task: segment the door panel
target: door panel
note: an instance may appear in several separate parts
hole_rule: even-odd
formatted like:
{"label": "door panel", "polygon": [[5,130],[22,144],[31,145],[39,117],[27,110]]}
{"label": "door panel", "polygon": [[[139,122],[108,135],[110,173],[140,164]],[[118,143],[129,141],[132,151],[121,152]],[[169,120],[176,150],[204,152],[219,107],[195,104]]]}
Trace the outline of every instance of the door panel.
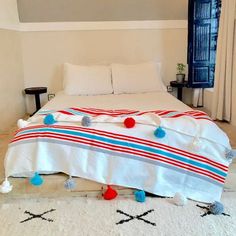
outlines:
{"label": "door panel", "polygon": [[214,76],[215,66],[216,52],[218,31],[220,10],[220,0],[189,0],[189,6],[188,29],[188,56],[189,76],[188,74],[189,87],[198,88],[206,88],[213,87],[214,83]]}
{"label": "door panel", "polygon": [[195,27],[194,32],[194,48],[193,52],[194,52],[193,58],[193,62],[196,63],[204,62],[208,62],[210,58],[210,32],[211,24],[207,23],[203,23],[205,24],[200,24],[193,26]]}
{"label": "door panel", "polygon": [[195,20],[200,19],[200,20],[205,19],[207,19],[211,18],[211,1],[194,1],[194,18]]}

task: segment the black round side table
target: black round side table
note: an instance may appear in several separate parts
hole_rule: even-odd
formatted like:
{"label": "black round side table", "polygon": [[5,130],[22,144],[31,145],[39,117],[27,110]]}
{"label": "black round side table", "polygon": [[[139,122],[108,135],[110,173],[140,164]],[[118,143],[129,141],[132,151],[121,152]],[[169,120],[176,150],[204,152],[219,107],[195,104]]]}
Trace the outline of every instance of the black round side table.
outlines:
{"label": "black round side table", "polygon": [[46,93],[47,91],[47,87],[29,87],[31,88],[26,88],[25,91],[25,93],[31,95],[35,95],[35,98],[36,110],[33,114],[37,112],[41,107],[40,100],[40,94]]}
{"label": "black round side table", "polygon": [[181,83],[180,83],[176,81],[170,81],[170,86],[173,87],[177,88],[178,89],[177,92],[177,97],[181,102],[182,100],[182,90],[184,87],[188,87],[188,83],[189,82],[185,81]]}

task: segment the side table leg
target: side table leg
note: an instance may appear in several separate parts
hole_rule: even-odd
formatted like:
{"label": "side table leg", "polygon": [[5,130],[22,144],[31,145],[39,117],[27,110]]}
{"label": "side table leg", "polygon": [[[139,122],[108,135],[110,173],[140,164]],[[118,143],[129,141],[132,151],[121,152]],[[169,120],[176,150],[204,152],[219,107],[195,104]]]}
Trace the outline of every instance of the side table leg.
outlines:
{"label": "side table leg", "polygon": [[177,94],[177,98],[181,101],[182,101],[182,88],[178,88]]}
{"label": "side table leg", "polygon": [[41,108],[40,99],[40,95],[39,94],[35,94],[35,98],[36,108],[36,112]]}

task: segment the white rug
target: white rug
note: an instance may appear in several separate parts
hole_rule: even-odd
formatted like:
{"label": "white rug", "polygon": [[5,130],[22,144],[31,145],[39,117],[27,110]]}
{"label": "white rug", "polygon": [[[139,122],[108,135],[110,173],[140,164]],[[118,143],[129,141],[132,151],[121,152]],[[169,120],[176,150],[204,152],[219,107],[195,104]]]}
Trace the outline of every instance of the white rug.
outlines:
{"label": "white rug", "polygon": [[[221,215],[217,216],[209,215],[201,217],[205,210],[196,207],[197,202],[189,201],[187,205],[183,207],[178,207],[172,204],[171,199],[150,198],[144,203],[138,203],[131,198],[119,198],[111,201],[99,200],[95,198],[68,198],[66,199],[12,200],[7,203],[1,203],[0,212],[0,235],[3,236],[47,236],[82,236],[87,235],[91,236],[114,235],[133,235],[137,236],[142,235],[149,236],[153,235],[164,236],[206,236],[232,236],[236,235],[236,193],[225,192],[222,201],[225,206],[225,212],[231,215],[230,217]],[[43,214],[46,210],[51,212]],[[122,220],[126,221],[121,225]],[[26,219],[33,218],[30,220]]]}

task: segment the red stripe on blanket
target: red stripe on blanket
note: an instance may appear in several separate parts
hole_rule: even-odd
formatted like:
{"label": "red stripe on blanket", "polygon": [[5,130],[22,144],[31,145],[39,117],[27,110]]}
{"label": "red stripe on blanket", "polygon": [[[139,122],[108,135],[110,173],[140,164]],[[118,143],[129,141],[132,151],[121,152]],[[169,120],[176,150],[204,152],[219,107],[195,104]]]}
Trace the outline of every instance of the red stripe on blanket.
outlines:
{"label": "red stripe on blanket", "polygon": [[95,110],[84,108],[69,108],[76,111],[88,113],[92,115],[108,115],[112,116],[129,115],[134,114],[139,111],[136,111],[128,110],[124,112],[125,111],[115,110],[105,110],[101,109]]}
{"label": "red stripe on blanket", "polygon": [[[169,114],[170,113],[174,112],[179,113],[168,118],[174,118],[182,116],[189,116],[193,117],[202,116],[208,116],[205,112],[199,111],[193,111],[179,112],[175,110],[157,110],[141,111],[143,112],[136,110],[125,110],[127,109],[119,110],[100,109],[92,108],[77,108],[73,107],[69,109],[71,109],[77,111],[89,113],[92,115],[98,115],[105,114],[113,116],[114,115],[123,115],[134,114],[139,116],[145,114],[150,113],[154,113],[159,115],[160,116],[164,116]],[[207,119],[211,120],[210,118]]]}
{"label": "red stripe on blanket", "polygon": [[[57,128],[70,130],[81,131],[87,133],[97,134],[100,135],[111,138],[118,139],[131,142],[142,144],[158,148],[178,154],[183,155],[186,157],[209,164],[222,170],[227,172],[228,171],[228,167],[203,156],[183,150],[170,146],[160,143],[149,140],[147,140],[140,138],[130,136],[116,133],[112,133],[107,131],[89,128],[70,126],[66,126],[52,125],[54,126],[50,126],[50,128]],[[17,132],[18,133],[25,130],[30,130],[36,128],[42,128],[49,127],[44,125],[40,125],[38,126],[33,126],[25,128],[22,129]]]}
{"label": "red stripe on blanket", "polygon": [[159,148],[168,151],[185,156],[194,160],[201,161],[201,162],[209,164],[218,168],[224,171],[228,171],[228,167],[227,167],[223,165],[206,158],[207,157],[200,156],[196,154],[193,154],[189,152],[175,148],[174,148],[170,146],[164,145],[160,143],[153,143],[152,141],[146,140],[141,141],[136,139],[136,138],[129,136],[128,136],[124,138],[120,137],[118,139],[117,135],[119,136],[121,135],[115,134],[104,134],[104,131],[96,130],[88,130],[78,128],[77,130],[87,133],[97,134],[100,135],[111,138],[137,143],[142,144],[149,146]]}
{"label": "red stripe on blanket", "polygon": [[61,110],[57,111],[63,114],[70,115],[75,115],[73,113],[63,110]]}
{"label": "red stripe on blanket", "polygon": [[179,161],[171,159],[171,158],[157,154],[150,153],[145,151],[137,150],[130,148],[122,146],[112,144],[108,144],[103,142],[92,139],[85,138],[79,137],[74,138],[76,137],[70,135],[62,134],[57,134],[49,132],[44,132],[40,133],[37,133],[25,134],[18,137],[13,141],[15,142],[23,140],[39,138],[53,138],[61,140],[72,141],[72,142],[88,144],[88,145],[102,148],[106,149],[120,152],[125,153],[139,155],[140,157],[144,157],[158,161],[164,162],[193,172],[207,176],[216,180],[224,184],[225,178],[219,176],[207,170],[205,170],[201,168],[193,166],[190,164],[185,164]]}

